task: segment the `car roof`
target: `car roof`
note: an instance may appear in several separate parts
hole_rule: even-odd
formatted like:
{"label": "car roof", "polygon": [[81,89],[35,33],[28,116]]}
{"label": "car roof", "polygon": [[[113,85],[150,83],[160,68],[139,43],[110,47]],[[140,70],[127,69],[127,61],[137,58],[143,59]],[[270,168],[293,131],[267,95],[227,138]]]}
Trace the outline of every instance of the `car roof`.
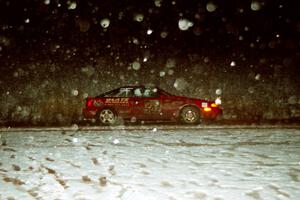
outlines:
{"label": "car roof", "polygon": [[157,86],[153,86],[149,87],[151,86],[139,85],[127,85],[125,86],[119,87],[122,88],[127,87],[138,88],[139,87],[148,88],[151,87],[149,88],[155,87]]}

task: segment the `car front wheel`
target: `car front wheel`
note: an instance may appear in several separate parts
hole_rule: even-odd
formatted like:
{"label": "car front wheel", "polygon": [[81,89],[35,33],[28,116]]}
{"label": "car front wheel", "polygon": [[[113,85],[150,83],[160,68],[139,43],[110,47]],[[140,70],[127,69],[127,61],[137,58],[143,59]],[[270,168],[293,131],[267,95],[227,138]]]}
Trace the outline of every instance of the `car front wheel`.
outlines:
{"label": "car front wheel", "polygon": [[106,108],[102,110],[101,110],[98,115],[98,120],[101,124],[106,125],[112,125],[116,123],[116,115],[114,111],[110,109]]}
{"label": "car front wheel", "polygon": [[180,113],[180,118],[181,122],[185,123],[186,124],[195,124],[199,123],[200,119],[200,113],[199,109],[193,106],[187,106],[183,108]]}

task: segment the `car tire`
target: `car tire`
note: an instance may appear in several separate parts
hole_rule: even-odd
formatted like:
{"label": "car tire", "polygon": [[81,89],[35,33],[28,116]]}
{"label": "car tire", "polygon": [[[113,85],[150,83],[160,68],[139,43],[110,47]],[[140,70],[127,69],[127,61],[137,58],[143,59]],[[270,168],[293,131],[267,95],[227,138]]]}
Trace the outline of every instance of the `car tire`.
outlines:
{"label": "car tire", "polygon": [[193,106],[186,106],[182,108],[180,112],[180,121],[185,124],[196,124],[200,122],[200,120],[201,116],[200,111],[197,107]]}
{"label": "car tire", "polygon": [[117,120],[117,116],[114,110],[113,110],[109,108],[106,108],[102,109],[102,110],[98,112],[97,119],[98,122],[103,125],[112,125],[116,124]]}

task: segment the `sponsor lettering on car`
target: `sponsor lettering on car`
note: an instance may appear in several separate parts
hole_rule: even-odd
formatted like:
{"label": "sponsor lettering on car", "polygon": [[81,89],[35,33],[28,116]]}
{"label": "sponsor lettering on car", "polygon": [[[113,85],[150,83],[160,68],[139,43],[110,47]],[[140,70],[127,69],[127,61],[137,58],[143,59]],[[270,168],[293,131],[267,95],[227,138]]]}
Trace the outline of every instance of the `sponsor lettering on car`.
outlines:
{"label": "sponsor lettering on car", "polygon": [[109,98],[105,100],[105,105],[110,105],[125,106],[129,106],[129,98]]}

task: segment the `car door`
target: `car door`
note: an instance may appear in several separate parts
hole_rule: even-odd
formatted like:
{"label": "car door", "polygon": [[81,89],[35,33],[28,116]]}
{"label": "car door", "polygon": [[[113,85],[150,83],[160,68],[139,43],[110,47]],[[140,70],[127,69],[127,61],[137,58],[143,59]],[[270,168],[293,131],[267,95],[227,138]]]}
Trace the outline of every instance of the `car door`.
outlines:
{"label": "car door", "polygon": [[147,120],[159,120],[162,118],[162,114],[161,109],[162,108],[160,95],[159,95],[158,91],[150,88],[137,87],[139,88],[135,88],[134,93],[133,113],[138,119]]}
{"label": "car door", "polygon": [[162,112],[165,118],[168,119],[173,119],[177,117],[179,112],[180,112],[180,108],[185,104],[185,101],[183,99],[174,97],[175,96],[170,96],[162,94],[161,96],[162,106]]}
{"label": "car door", "polygon": [[125,119],[130,118],[132,113],[133,102],[131,97],[132,97],[131,93],[133,88],[118,88],[120,89],[116,90],[109,94],[107,94],[107,99],[106,97],[105,105],[112,108],[116,111],[118,116]]}

